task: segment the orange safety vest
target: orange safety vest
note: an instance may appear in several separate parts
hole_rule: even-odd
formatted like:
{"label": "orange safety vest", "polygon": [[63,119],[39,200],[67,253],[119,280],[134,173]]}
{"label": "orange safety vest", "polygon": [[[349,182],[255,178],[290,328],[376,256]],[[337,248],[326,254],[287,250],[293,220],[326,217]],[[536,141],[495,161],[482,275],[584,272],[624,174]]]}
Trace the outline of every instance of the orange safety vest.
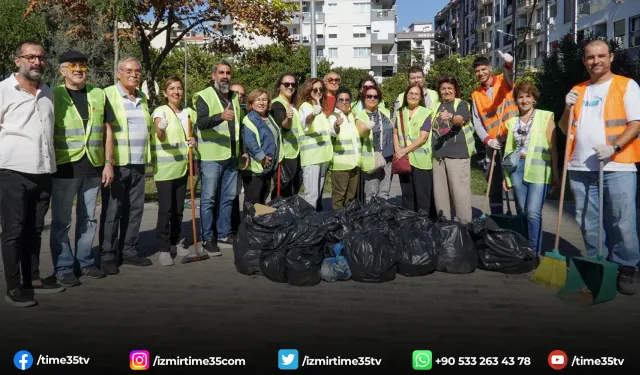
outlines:
{"label": "orange safety vest", "polygon": [[[627,127],[627,117],[624,105],[624,98],[630,78],[618,75],[614,75],[614,77],[605,99],[604,108],[604,124],[607,144],[611,144],[624,132]],[[640,138],[637,138],[630,142],[617,153],[612,156],[611,161],[622,163],[635,163],[640,162]],[[578,98],[573,110],[574,120],[571,128],[570,151],[572,156],[575,145],[575,137],[580,116],[583,99],[590,81],[586,81],[571,88],[578,92]]]}
{"label": "orange safety vest", "polygon": [[491,138],[497,139],[499,133],[502,137],[508,133],[505,124],[509,119],[518,115],[519,111],[514,99],[512,91],[504,81],[504,76],[501,74],[497,76],[494,76],[495,82],[493,86],[493,98],[489,98],[483,87],[477,88],[472,94],[472,98],[477,109],[484,127]]}

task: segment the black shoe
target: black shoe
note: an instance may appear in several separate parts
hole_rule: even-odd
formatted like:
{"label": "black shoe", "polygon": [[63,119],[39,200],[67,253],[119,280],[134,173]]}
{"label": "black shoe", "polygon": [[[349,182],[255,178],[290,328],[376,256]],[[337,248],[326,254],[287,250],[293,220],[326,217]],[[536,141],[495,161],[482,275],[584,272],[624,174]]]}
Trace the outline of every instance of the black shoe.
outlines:
{"label": "black shoe", "polygon": [[17,288],[9,291],[8,290],[5,296],[5,301],[15,307],[29,307],[37,305],[37,302],[34,298],[34,293],[32,289]]}
{"label": "black shoe", "polygon": [[169,251],[169,252],[173,259],[174,257],[177,256],[178,250],[176,245],[171,245]]}
{"label": "black shoe", "polygon": [[230,235],[226,237],[219,238],[217,242],[223,244],[233,245],[233,241],[234,241],[233,237]]}
{"label": "black shoe", "polygon": [[65,287],[73,287],[81,285],[81,283],[76,276],[72,273],[68,273],[61,276],[57,277],[57,283]]}
{"label": "black shoe", "polygon": [[213,257],[217,257],[222,255],[222,253],[220,249],[217,245],[217,244],[211,241],[204,241],[202,245],[203,249],[207,252],[209,256]]}
{"label": "black shoe", "polygon": [[128,257],[123,259],[123,264],[124,264],[141,267],[142,266],[149,266],[153,264],[152,261],[146,258],[138,256],[139,255],[133,255],[135,256]]}
{"label": "black shoe", "polygon": [[119,273],[119,268],[115,261],[102,261],[100,265],[100,270],[106,275],[115,275]]}
{"label": "black shoe", "polygon": [[104,278],[106,276],[105,272],[99,269],[93,265],[85,267],[81,270],[82,277],[83,276],[94,279]]}
{"label": "black shoe", "polygon": [[636,272],[635,268],[626,266],[620,266],[618,275],[617,284],[617,288],[619,293],[627,295],[632,295],[636,294],[636,290],[634,278]]}
{"label": "black shoe", "polygon": [[39,280],[41,281],[40,285],[37,285],[32,282],[31,287],[26,289],[32,289],[35,293],[40,294],[54,294],[59,293],[65,291],[65,289],[58,281],[55,275]]}

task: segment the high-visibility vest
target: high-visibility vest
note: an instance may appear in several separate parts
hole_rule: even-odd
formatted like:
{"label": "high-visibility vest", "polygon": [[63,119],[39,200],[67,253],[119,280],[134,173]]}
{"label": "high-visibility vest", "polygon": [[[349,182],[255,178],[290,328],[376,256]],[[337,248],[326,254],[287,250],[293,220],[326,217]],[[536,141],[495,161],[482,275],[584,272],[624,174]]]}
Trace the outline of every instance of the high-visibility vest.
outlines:
{"label": "high-visibility vest", "polygon": [[[396,113],[396,122],[395,126],[397,130],[399,141],[399,145],[403,148],[409,145],[420,137],[420,129],[427,118],[431,115],[431,111],[425,107],[419,106],[411,119],[409,119],[409,109],[406,107]],[[431,131],[426,142],[421,146],[408,154],[410,163],[413,167],[424,170],[428,170],[432,169]],[[401,116],[403,117],[405,133],[402,130]]]}
{"label": "high-visibility vest", "polygon": [[[240,124],[243,116],[236,92],[232,92],[231,100],[234,111],[234,117],[235,139],[231,140],[231,136],[229,131],[228,122],[224,121],[216,127],[198,131],[198,147],[201,161],[217,161],[226,160],[241,153],[239,141]],[[211,86],[193,95],[193,106],[196,107],[198,98],[203,98],[209,109],[209,116],[220,114],[225,110],[215,90]],[[236,155],[231,155],[231,142],[235,142]]]}
{"label": "high-visibility vest", "polygon": [[[440,103],[440,101],[438,93],[434,90],[433,90],[425,88],[424,89],[430,99],[431,103],[430,107],[428,108],[431,112],[435,112],[439,107]],[[404,92],[403,92],[398,95],[397,101],[400,103],[400,107],[404,105]]]}
{"label": "high-visibility vest", "polygon": [[294,159],[298,157],[299,153],[299,138],[303,131],[298,112],[296,108],[287,103],[286,99],[280,95],[271,101],[272,105],[277,102],[283,105],[285,109],[291,108],[293,112],[293,117],[291,121],[291,126],[290,131],[282,132],[283,148],[283,152],[280,153],[280,161],[285,158],[290,159]]}
{"label": "high-visibility vest", "polygon": [[[355,116],[356,116],[365,109],[364,104],[359,100],[358,100],[351,105],[351,113]],[[386,105],[383,101],[379,101],[377,108],[381,108],[386,109]]]}
{"label": "high-visibility vest", "polygon": [[[525,166],[523,180],[529,183],[544,184],[551,184],[552,180],[552,164],[550,150],[550,146],[547,137],[547,129],[549,120],[555,118],[552,112],[536,109],[534,115],[534,120],[530,130],[529,141],[526,151]],[[515,139],[514,133],[519,117],[515,117],[508,120],[505,125],[507,129],[507,136],[504,155],[507,155],[515,150],[517,145]],[[512,186],[510,176],[505,172],[505,178],[507,182],[508,186]]]}
{"label": "high-visibility vest", "polygon": [[[243,120],[243,124],[248,129],[255,134],[258,145],[261,146],[261,141],[260,137],[259,132],[255,124],[247,116]],[[264,169],[261,163],[250,156],[250,161],[249,165],[247,169],[255,174],[259,175],[263,173]],[[276,130],[278,135],[276,141],[275,139],[277,150],[282,155],[283,144],[283,140],[280,129],[277,127],[276,123],[270,115],[269,118]]]}
{"label": "high-visibility vest", "polygon": [[[300,150],[301,166],[313,165],[331,161],[333,153],[330,131],[331,126],[327,117],[321,112],[314,120],[308,130],[304,131],[304,124],[302,124],[303,128],[303,132],[300,138]],[[300,106],[300,112],[304,107],[308,112],[313,111],[313,107],[310,103],[306,102]]]}
{"label": "high-visibility vest", "polygon": [[[121,95],[115,84],[104,89],[104,91],[112,107],[116,120],[111,126],[114,141],[113,162],[114,166],[124,166],[130,164],[130,156],[128,120]],[[137,89],[137,93],[141,98],[142,111],[147,125],[147,130],[150,134],[152,121],[149,111],[148,103],[146,95],[141,91]],[[145,157],[144,159],[145,163],[149,162],[151,158],[149,136],[146,143]]]}
{"label": "high-visibility vest", "polygon": [[[627,116],[624,104],[624,99],[630,78],[615,74],[604,102],[604,125],[607,144],[611,144],[624,132],[627,127]],[[619,153],[615,153],[611,158],[611,161],[621,163],[635,163],[640,162],[640,135],[623,147]],[[574,114],[574,122],[571,128],[570,151],[573,155],[575,144],[575,136],[580,117],[583,100],[589,80],[573,87],[572,90],[578,91],[578,99],[573,108]]]}
{"label": "high-visibility vest", "polygon": [[[167,105],[163,105],[154,111],[154,116],[158,113],[163,113],[169,124],[165,132],[165,141],[159,141],[156,131],[152,132],[151,141],[151,153],[154,166],[154,181],[167,181],[177,179],[185,176],[188,170],[188,153],[187,136],[180,120],[171,108]],[[183,109],[190,116],[192,127],[196,120],[196,112],[189,108]]]}
{"label": "high-visibility vest", "polygon": [[[361,153],[360,166],[361,170],[368,173],[374,169],[375,165],[373,138],[373,133],[372,129],[367,137],[362,137],[361,142]],[[367,125],[370,121],[366,110],[361,112],[357,115],[356,120],[361,120]],[[390,112],[386,109],[379,108],[378,110],[385,116],[390,120]]]}
{"label": "high-visibility vest", "polygon": [[472,94],[472,98],[484,127],[490,137],[496,139],[500,136],[504,136],[506,131],[504,123],[519,114],[519,110],[515,102],[512,91],[504,80],[503,74],[493,77],[496,81],[493,86],[493,97],[489,98],[486,94],[485,89],[481,87],[477,88]]}
{"label": "high-visibility vest", "polygon": [[333,157],[330,169],[336,171],[347,170],[351,170],[359,165],[361,149],[359,132],[355,124],[355,116],[350,112],[347,117],[347,121],[344,121],[340,126],[340,131],[337,137],[332,137],[333,149]]}
{"label": "high-visibility vest", "polygon": [[[468,120],[462,127],[463,134],[464,134],[469,157],[473,156],[476,152],[475,143],[475,139],[473,135],[474,131],[472,120]],[[458,107],[463,101],[457,97],[454,101],[454,111],[457,111]],[[434,121],[441,115],[440,107],[433,117]],[[465,102],[465,104],[470,111],[468,103]]]}
{"label": "high-visibility vest", "polygon": [[83,120],[68,93],[64,84],[53,88],[55,121],[54,128],[54,141],[56,164],[59,165],[79,161],[86,154],[88,159],[93,166],[98,167],[103,166],[105,161],[104,134],[104,113],[106,96],[103,90],[87,84],[86,89],[89,115],[86,130],[84,126]]}

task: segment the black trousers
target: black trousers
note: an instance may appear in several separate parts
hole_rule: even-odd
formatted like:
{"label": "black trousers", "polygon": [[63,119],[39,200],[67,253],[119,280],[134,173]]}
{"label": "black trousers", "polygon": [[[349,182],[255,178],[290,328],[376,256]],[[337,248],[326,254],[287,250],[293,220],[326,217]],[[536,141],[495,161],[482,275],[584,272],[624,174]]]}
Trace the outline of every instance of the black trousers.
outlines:
{"label": "black trousers", "polygon": [[271,180],[273,177],[274,172],[270,172],[260,176],[253,174],[242,174],[243,185],[244,187],[244,201],[253,204],[265,204],[267,198],[269,194],[271,186]]}
{"label": "black trousers", "polygon": [[139,239],[139,232],[144,210],[145,188],[145,165],[128,165],[114,168],[114,182],[107,188],[102,188],[102,194],[101,222],[99,230],[99,240],[101,248],[100,255],[100,261],[112,261],[119,262],[121,259],[138,255]]}
{"label": "black trousers", "polygon": [[[280,192],[280,196],[284,198],[290,197],[299,193],[302,185],[302,169],[300,165],[300,158],[298,157],[294,159],[283,159],[282,164],[282,168],[287,170],[290,180],[289,184],[284,185],[281,180]],[[273,181],[274,187],[271,196],[272,201],[277,197],[277,179],[278,181],[277,168],[274,172]],[[281,172],[282,175],[285,172]]]}
{"label": "black trousers", "polygon": [[180,237],[183,218],[184,202],[186,196],[188,180],[188,173],[184,176],[177,179],[166,181],[156,181],[156,185],[158,194],[158,206],[159,206],[156,230],[156,235],[160,242],[160,246],[159,250],[162,252],[170,252],[170,247],[176,245]]}
{"label": "black trousers", "polygon": [[12,290],[20,287],[22,277],[22,285],[27,288],[31,286],[31,281],[40,279],[39,268],[39,261],[41,246],[41,237],[44,226],[45,217],[48,212],[52,188],[52,176],[48,174],[27,174],[4,169],[0,169],[0,225],[2,229],[0,240],[7,290]]}
{"label": "black trousers", "polygon": [[425,170],[412,167],[412,172],[409,174],[399,175],[402,194],[402,204],[405,209],[414,211],[425,210],[429,215],[431,206],[432,198],[433,177],[432,170]]}

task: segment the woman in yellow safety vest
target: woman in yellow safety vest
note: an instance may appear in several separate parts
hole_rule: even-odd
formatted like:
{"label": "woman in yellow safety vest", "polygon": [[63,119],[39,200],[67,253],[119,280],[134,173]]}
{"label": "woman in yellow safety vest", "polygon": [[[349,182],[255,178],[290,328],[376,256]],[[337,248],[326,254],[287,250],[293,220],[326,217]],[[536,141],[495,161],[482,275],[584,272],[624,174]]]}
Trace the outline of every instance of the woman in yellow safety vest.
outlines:
{"label": "woman in yellow safety vest", "polygon": [[333,156],[331,137],[333,130],[327,117],[323,112],[323,105],[326,97],[324,81],[316,78],[310,78],[304,84],[299,95],[299,117],[302,129],[300,140],[300,154],[303,178],[304,193],[300,194],[302,198],[318,210],[321,210],[321,200],[328,169]]}
{"label": "woman in yellow safety vest", "polygon": [[404,208],[415,211],[423,210],[428,213],[430,209],[433,182],[432,171],[431,138],[429,139],[431,128],[430,110],[425,107],[423,85],[413,84],[408,87],[404,94],[403,101],[396,114],[396,122],[393,132],[393,139],[395,152],[394,159],[398,160],[408,155],[411,168],[411,173],[399,175],[402,194],[402,203]]}
{"label": "woman in yellow safety vest", "polygon": [[368,130],[368,135],[362,139],[362,151],[361,168],[364,173],[364,193],[367,204],[374,196],[385,200],[389,199],[392,176],[392,160],[394,155],[393,130],[390,113],[387,109],[378,107],[379,102],[382,101],[382,91],[377,87],[373,87],[361,92],[361,99],[365,104],[365,110],[358,115],[356,119],[358,126]]}
{"label": "woman in yellow safety vest", "polygon": [[[368,76],[360,81],[358,87],[358,99],[352,103],[351,107],[351,111],[356,117],[360,112],[364,111],[365,106],[363,101],[359,99],[362,92],[367,90],[373,87],[379,86],[373,77]],[[386,108],[384,101],[379,101],[378,108]]]}
{"label": "woman in yellow safety vest", "polygon": [[270,191],[271,183],[278,166],[282,149],[282,140],[280,128],[270,115],[271,99],[266,89],[258,88],[249,93],[247,97],[247,110],[249,111],[243,120],[242,134],[243,144],[250,157],[248,168],[242,172],[242,177],[246,202],[253,204],[264,204]]}
{"label": "woman in yellow safety vest", "polygon": [[181,246],[176,249],[180,235],[183,216],[184,204],[188,181],[188,148],[196,147],[196,140],[193,134],[189,134],[189,120],[192,128],[196,122],[196,114],[194,110],[182,107],[184,92],[182,80],[175,76],[167,79],[163,86],[164,104],[156,109],[153,115],[155,130],[151,137],[152,161],[154,165],[154,178],[157,188],[159,205],[156,232],[157,236],[161,243],[159,257],[160,265],[170,266],[174,264],[171,254],[171,249],[181,256],[188,254],[187,250]]}
{"label": "woman in yellow safety vest", "polygon": [[519,214],[527,213],[529,240],[539,256],[542,241],[542,230],[541,215],[545,199],[550,185],[558,183],[558,173],[556,169],[557,151],[555,147],[555,127],[554,116],[552,112],[536,109],[535,104],[539,96],[539,92],[535,86],[528,82],[523,82],[516,85],[514,95],[519,111],[519,115],[508,120],[505,124],[507,131],[507,138],[505,146],[504,160],[515,161],[508,163],[516,166],[514,170],[508,171],[508,167],[503,168],[505,173],[505,179],[503,186],[505,190],[514,189],[517,210]]}

